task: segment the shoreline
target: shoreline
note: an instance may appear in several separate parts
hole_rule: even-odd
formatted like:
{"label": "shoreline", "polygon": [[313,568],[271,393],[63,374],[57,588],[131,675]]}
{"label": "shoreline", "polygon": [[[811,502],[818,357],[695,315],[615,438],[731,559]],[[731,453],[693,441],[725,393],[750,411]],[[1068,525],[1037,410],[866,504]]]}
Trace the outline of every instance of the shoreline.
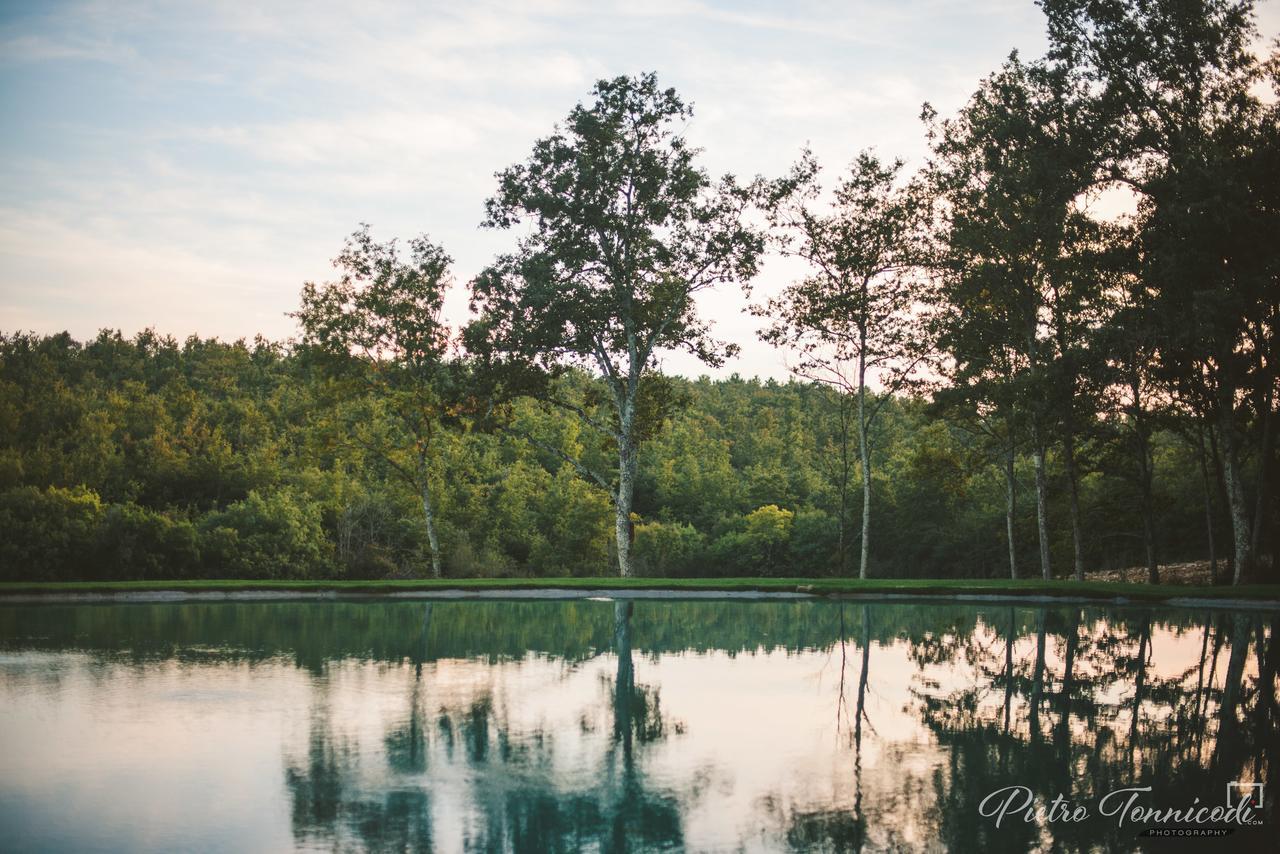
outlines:
{"label": "shoreline", "polygon": [[172,582],[0,582],[0,604],[264,601],[407,600],[567,600],[600,598],[615,599],[838,600],[902,602],[917,601],[1062,603],[1280,611],[1280,585],[1251,585],[1239,587],[1204,587],[1184,585],[1153,585],[1111,582],[885,579],[664,579],[574,578],[570,579],[468,579],[310,582],[215,580]]}

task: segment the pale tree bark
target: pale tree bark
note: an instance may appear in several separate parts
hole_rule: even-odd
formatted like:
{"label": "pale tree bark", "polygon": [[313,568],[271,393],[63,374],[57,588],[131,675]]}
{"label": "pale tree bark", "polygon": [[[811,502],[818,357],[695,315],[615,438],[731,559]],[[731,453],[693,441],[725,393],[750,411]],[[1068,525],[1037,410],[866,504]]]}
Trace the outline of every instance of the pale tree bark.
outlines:
{"label": "pale tree bark", "polygon": [[1157,563],[1153,497],[1154,463],[1151,446],[1150,430],[1142,408],[1140,379],[1135,375],[1130,377],[1129,384],[1134,403],[1132,419],[1137,448],[1137,455],[1143,530],[1143,538],[1147,572],[1149,584],[1159,583],[1159,572]]}
{"label": "pale tree bark", "polygon": [[863,500],[859,579],[866,579],[868,571],[871,498],[871,475],[865,400],[866,392],[865,381],[866,367],[865,344],[866,335],[865,330],[861,333],[862,343],[860,350],[858,376],[858,415],[859,449],[862,472],[862,484]]}
{"label": "pale tree bark", "polygon": [[1069,418],[1063,443],[1064,461],[1068,483],[1069,513],[1072,532],[1074,567],[1074,574],[1077,581],[1084,581],[1084,560],[1078,487],[1078,469],[1075,452],[1075,438]]}
{"label": "pale tree bark", "polygon": [[1018,576],[1015,537],[1016,506],[1015,457],[1015,448],[1011,439],[1007,449],[1004,470],[1006,486],[1006,521],[1010,577],[1016,580]]}
{"label": "pale tree bark", "polygon": [[1197,424],[1198,452],[1204,496],[1204,505],[1207,539],[1207,545],[1210,563],[1210,577],[1211,583],[1216,584],[1218,580],[1218,565],[1214,532],[1214,517],[1212,499],[1212,487],[1208,469],[1206,448],[1203,433],[1204,428],[1203,424]]}
{"label": "pale tree bark", "polygon": [[425,524],[431,556],[433,578],[442,578],[441,553],[436,529],[432,498],[429,483],[425,451],[419,451],[417,468],[419,493],[424,515]]}
{"label": "pale tree bark", "polygon": [[1231,520],[1234,544],[1234,584],[1238,584],[1251,577],[1253,566],[1253,544],[1250,515],[1245,494],[1239,454],[1239,444],[1234,421],[1234,402],[1229,392],[1220,395],[1219,406],[1220,431],[1222,446],[1222,469],[1227,490],[1228,507]]}
{"label": "pale tree bark", "polygon": [[1251,547],[1251,551],[1256,560],[1261,553],[1262,536],[1267,524],[1267,513],[1270,496],[1268,471],[1274,451],[1275,437],[1273,405],[1272,401],[1273,395],[1268,393],[1263,401],[1261,450],[1258,465],[1258,485],[1255,503]]}
{"label": "pale tree bark", "polygon": [[1140,460],[1141,496],[1143,527],[1143,536],[1148,582],[1154,584],[1159,583],[1159,571],[1156,553],[1156,543],[1154,517],[1152,472],[1153,466],[1149,443],[1145,435],[1139,434],[1140,446],[1139,452]]}
{"label": "pale tree bark", "polygon": [[1037,507],[1037,520],[1041,571],[1043,580],[1050,580],[1052,576],[1050,561],[1049,544],[1047,488],[1045,466],[1045,452],[1038,424],[1033,421],[1033,440],[1034,446],[1033,455],[1035,474],[1035,483]]}
{"label": "pale tree bark", "polygon": [[[1045,457],[1046,451],[1040,412],[1033,411],[1031,421],[1037,512],[1037,519],[1039,550],[1042,578],[1049,581],[1052,577],[1050,555],[1046,469]],[[1027,345],[1027,353],[1034,377],[1038,356],[1036,314],[1034,308],[1028,312]]]}
{"label": "pale tree bark", "polygon": [[619,444],[619,468],[617,490],[615,497],[615,530],[620,576],[631,577],[633,573],[631,547],[633,536],[633,528],[631,520],[635,478],[637,470],[637,450],[634,440],[627,438],[629,427],[624,427],[623,440]]}

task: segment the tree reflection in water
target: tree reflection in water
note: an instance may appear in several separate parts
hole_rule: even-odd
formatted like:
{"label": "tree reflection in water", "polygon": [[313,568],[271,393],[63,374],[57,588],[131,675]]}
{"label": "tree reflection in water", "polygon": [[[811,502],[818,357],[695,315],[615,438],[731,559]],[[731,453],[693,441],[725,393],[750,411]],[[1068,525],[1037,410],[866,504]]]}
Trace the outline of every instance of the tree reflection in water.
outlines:
{"label": "tree reflection in water", "polygon": [[[29,754],[47,749],[22,769],[25,791],[69,791],[85,778],[79,803],[93,806],[99,780],[135,779],[123,796],[149,797],[167,784],[163,769],[151,777],[120,750],[144,719],[149,744],[185,745],[192,713],[219,724],[220,750],[202,757],[202,778],[212,793],[262,775],[248,763],[273,748],[283,753],[283,804],[260,801],[259,818],[303,847],[325,849],[510,851],[739,850],[874,851],[936,847],[962,851],[1133,850],[1138,827],[1117,828],[1114,819],[1077,824],[1009,819],[998,829],[978,811],[987,794],[1010,785],[1026,785],[1043,805],[1058,795],[1097,814],[1097,796],[1124,787],[1152,786],[1144,805],[1174,807],[1224,803],[1227,782],[1266,781],[1264,831],[1275,825],[1279,650],[1274,612],[938,603],[852,603],[836,601],[461,602],[367,601],[0,606],[0,706],[36,734],[23,742]],[[60,762],[70,744],[85,758],[71,775]],[[1243,852],[1258,839],[1245,828],[1228,841]],[[93,720],[92,744],[74,722]]]}
{"label": "tree reflection in water", "polygon": [[[617,601],[614,610],[615,673],[605,686],[612,723],[603,751],[584,780],[558,771],[555,734],[540,730],[518,734],[491,694],[481,695],[464,708],[441,706],[432,733],[423,725],[422,700],[423,662],[415,660],[408,717],[384,737],[385,776],[374,782],[388,792],[380,803],[361,788],[366,771],[359,767],[362,758],[336,735],[324,706],[324,688],[317,691],[309,751],[305,763],[290,763],[285,778],[292,798],[294,832],[299,841],[316,840],[357,844],[372,850],[432,851],[432,787],[428,774],[432,762],[465,764],[468,774],[449,778],[465,781],[466,793],[452,793],[451,802],[464,804],[469,814],[462,816],[463,848],[468,851],[563,852],[578,851],[678,850],[682,848],[681,800],[675,794],[654,789],[646,778],[641,755],[645,746],[665,738],[670,727],[662,715],[658,688],[636,683],[631,634],[632,602]],[[465,747],[460,757],[454,757],[458,741]]]}
{"label": "tree reflection in water", "polygon": [[[1088,619],[1081,637],[1081,611],[1075,608],[1036,610],[1035,650],[1030,681],[1014,679],[1014,623],[1011,616],[1001,650],[993,651],[985,632],[958,639],[947,655],[971,660],[980,676],[973,685],[950,692],[917,692],[922,721],[949,752],[947,768],[935,775],[941,840],[953,850],[1024,851],[1047,847],[1068,850],[1132,850],[1145,842],[1135,836],[1145,825],[1118,827],[1116,819],[1099,817],[1096,800],[1105,793],[1126,787],[1153,787],[1143,806],[1184,807],[1196,802],[1224,806],[1228,781],[1271,780],[1278,748],[1274,695],[1276,673],[1263,644],[1274,646],[1274,625],[1266,642],[1261,620],[1250,614],[1222,613],[1201,628],[1198,660],[1160,676],[1156,671],[1153,614],[1141,610]],[[1013,784],[1028,786],[1042,805],[1061,793],[1067,801],[1088,806],[1093,819],[1082,823],[1005,821],[998,831],[991,819],[979,816],[979,804],[988,793]],[[1060,672],[1045,661],[1046,627],[1060,638]],[[1229,637],[1228,670],[1218,684],[1214,674],[1224,630]],[[1041,734],[1042,700],[1049,699],[1057,719],[1050,739]],[[1233,846],[1247,850],[1260,841],[1254,829],[1233,835]],[[986,702],[987,687],[1004,681],[1005,693],[999,708]],[[1245,672],[1253,628],[1258,665],[1255,677]],[[1268,793],[1263,820],[1269,825],[1275,821],[1275,797]],[[1210,759],[1201,754],[1206,739],[1212,746]]]}

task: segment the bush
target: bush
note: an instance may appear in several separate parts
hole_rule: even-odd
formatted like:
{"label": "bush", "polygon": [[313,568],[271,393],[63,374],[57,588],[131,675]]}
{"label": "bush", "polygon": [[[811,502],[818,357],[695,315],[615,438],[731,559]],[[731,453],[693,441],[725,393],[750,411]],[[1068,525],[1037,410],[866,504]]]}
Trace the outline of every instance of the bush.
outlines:
{"label": "bush", "polygon": [[788,551],[795,514],[770,503],[758,508],[741,519],[737,528],[721,535],[712,546],[712,555],[720,575],[781,575],[790,569]]}
{"label": "bush", "polygon": [[0,495],[0,580],[69,580],[91,577],[93,568],[99,565],[100,527],[104,510],[98,495],[85,487],[69,489],[54,487],[43,489],[27,486],[8,489]]}
{"label": "bush", "polygon": [[[798,510],[795,514],[791,530],[789,558],[794,574],[806,577],[832,574],[838,570],[839,526],[837,518],[822,510],[811,508]],[[846,549],[852,549],[857,545],[846,541]]]}
{"label": "bush", "polygon": [[184,517],[177,519],[133,503],[110,505],[102,520],[101,541],[103,545],[102,568],[104,577],[128,579],[170,578],[188,577],[198,572],[200,557],[198,533],[194,525]]}
{"label": "bush", "polygon": [[667,577],[689,576],[697,573],[705,556],[705,539],[692,525],[676,522],[654,522],[636,524],[633,552],[637,573],[644,576]]}
{"label": "bush", "polygon": [[215,577],[264,578],[299,578],[324,577],[333,570],[332,547],[324,534],[320,508],[312,503],[298,500],[287,490],[266,494],[254,490],[244,499],[231,504],[225,510],[207,514],[200,523],[203,540],[203,562],[206,572]]}

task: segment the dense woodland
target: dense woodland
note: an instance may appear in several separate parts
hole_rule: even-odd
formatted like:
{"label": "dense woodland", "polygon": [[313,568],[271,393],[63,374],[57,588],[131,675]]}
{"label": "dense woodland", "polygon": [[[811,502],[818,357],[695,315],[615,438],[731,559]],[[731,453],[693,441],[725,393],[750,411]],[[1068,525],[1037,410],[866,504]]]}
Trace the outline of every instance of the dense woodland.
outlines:
{"label": "dense woodland", "polygon": [[[284,578],[412,576],[429,572],[430,553],[416,488],[376,450],[376,438],[397,428],[376,397],[341,396],[311,356],[264,342],[173,341],[145,333],[132,340],[107,332],[84,345],[62,336],[10,336],[3,341],[0,416],[3,426],[0,560],[6,579],[247,577]],[[666,418],[662,430],[644,445],[635,497],[637,570],[652,575],[827,575],[857,572],[860,474],[849,436],[850,408],[844,396],[824,385],[733,379],[670,382],[688,402]],[[552,452],[497,430],[445,431],[432,462],[444,575],[590,575],[610,572],[612,512],[607,495]],[[925,399],[892,398],[876,423],[874,574],[890,576],[1002,576],[1007,574],[1004,473],[984,434],[939,416]],[[1142,562],[1140,502],[1123,431],[1096,420],[1082,449],[1080,490],[1091,569]],[[1164,429],[1153,436],[1158,547],[1162,561],[1207,555],[1206,498],[1196,437]],[[512,416],[534,439],[571,455],[593,452],[575,414],[519,400]],[[1015,537],[1021,560],[1031,565],[1036,547],[1033,461],[1018,456]],[[1050,455],[1050,506],[1063,506],[1067,488],[1059,456]],[[1213,483],[1209,499],[1217,543],[1229,542],[1229,524]],[[1061,567],[1071,565],[1070,529],[1057,526],[1051,552]]]}
{"label": "dense woodland", "polygon": [[[0,338],[0,577],[8,579],[542,575],[702,575],[1042,577],[1144,563],[1153,582],[1163,562],[1209,557],[1222,581],[1273,579],[1280,531],[1276,328],[1280,315],[1280,54],[1257,57],[1251,2],[1043,0],[1052,48],[1034,62],[1012,55],[953,117],[922,110],[931,156],[915,170],[865,151],[833,179],[807,151],[783,178],[711,179],[682,135],[693,109],[651,74],[602,81],[522,162],[499,173],[482,225],[513,233],[512,249],[469,282],[473,319],[455,328],[441,314],[452,260],[426,237],[381,244],[362,226],[335,259],[336,279],[303,286],[296,342],[227,342],[105,331],[92,341],[18,333]],[[718,368],[736,353],[695,310],[699,292],[749,285],[770,252],[802,258],[811,273],[752,309],[767,320],[759,343],[795,353],[793,382],[669,377],[657,370],[661,353],[683,349]],[[1127,213],[1105,213],[1118,195]]]}

